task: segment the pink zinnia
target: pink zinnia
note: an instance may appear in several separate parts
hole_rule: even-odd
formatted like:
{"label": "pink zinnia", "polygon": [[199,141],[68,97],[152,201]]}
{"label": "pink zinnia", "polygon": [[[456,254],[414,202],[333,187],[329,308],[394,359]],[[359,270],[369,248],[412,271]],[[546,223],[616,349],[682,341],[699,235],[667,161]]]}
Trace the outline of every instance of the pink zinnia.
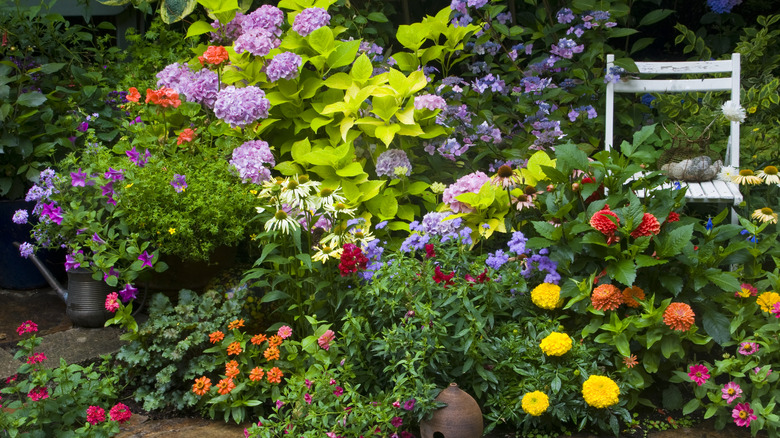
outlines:
{"label": "pink zinnia", "polygon": [[739,385],[734,382],[728,382],[722,389],[722,398],[727,401],[728,404],[732,403],[736,399],[741,397],[742,391]]}
{"label": "pink zinnia", "polygon": [[688,374],[692,381],[696,383],[700,386],[704,384],[710,377],[708,368],[704,365],[699,364],[690,366],[689,372]]}
{"label": "pink zinnia", "polygon": [[335,335],[333,331],[328,329],[325,333],[318,338],[318,343],[320,347],[326,350],[329,350],[330,344],[330,342],[334,340],[335,339]]}
{"label": "pink zinnia", "polygon": [[126,422],[130,419],[132,415],[128,407],[122,403],[118,403],[110,409],[109,414],[111,420],[119,422],[121,424]]}
{"label": "pink zinnia", "polygon": [[89,406],[87,409],[87,420],[90,424],[95,425],[104,421],[106,417],[104,409],[100,407],[96,406]]}
{"label": "pink zinnia", "polygon": [[34,388],[28,392],[28,397],[33,401],[38,401],[49,397],[48,391],[46,387],[39,387]]}
{"label": "pink zinnia", "polygon": [[757,352],[758,352],[759,348],[759,344],[758,344],[754,342],[742,342],[739,349],[738,350],[739,353],[743,355],[751,355]]}
{"label": "pink zinnia", "polygon": [[750,422],[757,419],[757,416],[753,414],[753,411],[748,403],[738,403],[735,407],[732,412],[732,419],[733,417],[737,426],[745,427],[749,427]]}
{"label": "pink zinnia", "polygon": [[119,309],[119,300],[118,302],[119,297],[117,292],[111,292],[107,297],[105,303],[105,307],[107,311],[114,313]]}
{"label": "pink zinnia", "polygon": [[20,336],[26,333],[30,333],[37,332],[38,328],[37,324],[30,320],[28,320],[20,325],[17,329],[17,334]]}
{"label": "pink zinnia", "polygon": [[292,331],[291,327],[285,325],[279,328],[277,334],[280,338],[285,339],[292,335]]}

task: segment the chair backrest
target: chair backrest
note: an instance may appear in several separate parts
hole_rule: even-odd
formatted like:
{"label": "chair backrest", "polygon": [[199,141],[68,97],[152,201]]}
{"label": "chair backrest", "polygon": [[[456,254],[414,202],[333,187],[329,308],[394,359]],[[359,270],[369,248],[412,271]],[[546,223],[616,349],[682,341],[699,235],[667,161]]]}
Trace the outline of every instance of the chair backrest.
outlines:
{"label": "chair backrest", "polygon": [[[740,53],[733,53],[730,60],[670,62],[636,62],[640,75],[638,79],[622,78],[616,83],[607,83],[605,141],[605,149],[609,150],[613,145],[614,123],[614,93],[651,93],[713,91],[731,91],[730,100],[740,106]],[[730,135],[724,164],[739,168],[739,122],[730,121]],[[695,79],[658,79],[658,75],[672,75],[687,74],[716,75],[721,77],[706,77]],[[614,66],[614,54],[607,54],[607,72]],[[652,79],[643,79],[641,75],[654,75]],[[731,75],[721,75],[727,72]]]}

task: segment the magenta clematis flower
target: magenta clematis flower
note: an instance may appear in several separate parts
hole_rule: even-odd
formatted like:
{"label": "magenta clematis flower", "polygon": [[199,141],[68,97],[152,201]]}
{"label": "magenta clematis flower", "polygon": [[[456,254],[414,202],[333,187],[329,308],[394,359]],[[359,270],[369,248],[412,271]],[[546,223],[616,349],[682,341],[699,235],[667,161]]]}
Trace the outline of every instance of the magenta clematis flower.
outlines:
{"label": "magenta clematis flower", "polygon": [[728,382],[722,389],[722,398],[727,401],[728,404],[731,404],[736,399],[741,397],[742,391],[739,385],[734,382]]}
{"label": "magenta clematis flower", "polygon": [[85,172],[81,172],[81,168],[79,168],[77,172],[71,172],[71,185],[74,187],[86,187],[86,179],[87,175]]}
{"label": "magenta clematis flower", "polygon": [[109,179],[113,181],[123,180],[124,178],[123,171],[121,170],[116,170],[112,168],[109,167],[109,170],[104,173],[104,178]]}
{"label": "magenta clematis flower", "polygon": [[704,384],[710,377],[708,368],[704,365],[699,364],[690,366],[689,372],[688,374],[692,381],[696,383],[700,386]]}
{"label": "magenta clematis flower", "polygon": [[148,266],[153,269],[153,260],[154,256],[147,253],[149,252],[145,251],[138,257],[138,260],[140,260],[143,262],[141,267]]}
{"label": "magenta clematis flower", "polygon": [[738,403],[732,411],[732,417],[735,421],[735,425],[742,427],[749,427],[751,421],[756,420],[757,416],[753,412],[748,403]]}

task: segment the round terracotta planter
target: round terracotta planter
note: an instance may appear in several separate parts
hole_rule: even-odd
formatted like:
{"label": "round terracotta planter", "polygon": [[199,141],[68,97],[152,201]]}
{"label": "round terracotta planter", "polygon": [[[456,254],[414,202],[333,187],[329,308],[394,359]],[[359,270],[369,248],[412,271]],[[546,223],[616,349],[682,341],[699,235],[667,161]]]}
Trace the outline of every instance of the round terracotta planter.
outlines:
{"label": "round terracotta planter", "polygon": [[420,422],[420,432],[422,438],[477,438],[482,437],[484,427],[481,409],[473,397],[459,388],[456,383],[451,383],[449,387],[445,389],[436,397],[436,401],[445,402],[447,406],[436,411],[430,419]]}

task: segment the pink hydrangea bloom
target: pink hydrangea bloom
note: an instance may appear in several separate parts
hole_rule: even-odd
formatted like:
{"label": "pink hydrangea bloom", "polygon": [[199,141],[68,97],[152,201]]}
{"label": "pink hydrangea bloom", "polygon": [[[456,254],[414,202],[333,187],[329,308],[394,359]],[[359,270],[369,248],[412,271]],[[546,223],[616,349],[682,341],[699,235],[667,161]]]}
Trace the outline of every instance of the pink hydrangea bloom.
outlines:
{"label": "pink hydrangea bloom", "polygon": [[464,193],[478,193],[481,187],[490,180],[489,176],[480,171],[475,172],[464,176],[457,181],[446,188],[443,194],[443,200],[454,213],[467,213],[475,211],[472,207],[465,203],[458,201],[456,197]]}
{"label": "pink hydrangea bloom", "polygon": [[275,82],[280,79],[292,80],[298,77],[300,68],[302,64],[302,58],[298,55],[292,52],[283,52],[273,57],[266,67],[265,71],[269,82]]}
{"label": "pink hydrangea bloom", "polygon": [[275,160],[267,142],[260,140],[252,140],[244,143],[233,150],[232,157],[229,163],[243,181],[258,184],[271,179],[271,174],[269,169],[266,164],[271,167],[275,166]]}

